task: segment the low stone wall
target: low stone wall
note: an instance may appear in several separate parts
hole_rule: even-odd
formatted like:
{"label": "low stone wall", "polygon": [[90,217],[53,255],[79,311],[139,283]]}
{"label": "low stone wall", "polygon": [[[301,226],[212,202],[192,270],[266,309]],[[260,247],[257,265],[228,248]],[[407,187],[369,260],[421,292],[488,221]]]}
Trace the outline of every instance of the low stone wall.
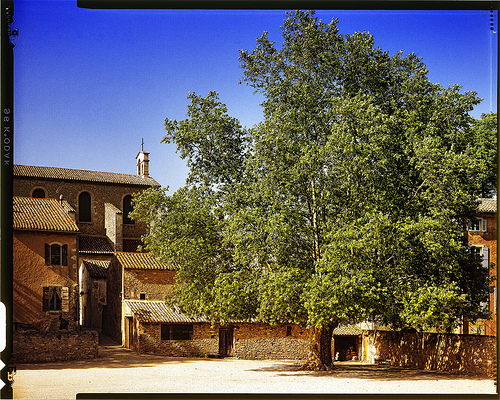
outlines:
{"label": "low stone wall", "polygon": [[22,331],[13,333],[13,350],[12,363],[34,363],[89,359],[98,357],[98,353],[99,337],[97,332],[93,331]]}
{"label": "low stone wall", "polygon": [[253,338],[251,339],[236,339],[233,351],[235,356],[242,359],[286,359],[301,360],[307,358],[309,347],[309,340],[290,338]]}
{"label": "low stone wall", "polygon": [[172,341],[174,340],[162,341],[156,340],[155,338],[145,334],[141,334],[139,337],[139,353],[150,354],[158,354],[175,357],[207,357],[212,354],[217,354],[218,350],[218,339],[201,339],[181,341]]}
{"label": "low stone wall", "polygon": [[375,332],[371,331],[364,333],[370,348],[368,362],[386,362],[392,365],[400,367],[465,373],[473,375],[479,375],[492,377],[496,375],[496,338],[491,336],[426,333],[411,333],[380,331]]}

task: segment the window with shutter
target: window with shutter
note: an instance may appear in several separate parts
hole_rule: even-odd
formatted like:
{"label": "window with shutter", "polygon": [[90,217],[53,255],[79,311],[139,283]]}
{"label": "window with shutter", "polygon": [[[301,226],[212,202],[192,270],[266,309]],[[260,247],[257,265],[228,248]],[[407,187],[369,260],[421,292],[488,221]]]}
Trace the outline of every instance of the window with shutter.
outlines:
{"label": "window with shutter", "polygon": [[50,265],[51,263],[51,249],[49,244],[45,244],[45,263],[46,265]]}
{"label": "window with shutter", "polygon": [[50,289],[49,287],[43,287],[43,311],[45,311],[49,310]]}
{"label": "window with shutter", "polygon": [[487,232],[487,220],[485,219],[481,219],[481,228],[482,232]]}
{"label": "window with shutter", "polygon": [[69,312],[69,288],[67,287],[62,287],[61,290],[61,310],[64,312]]}
{"label": "window with shutter", "polygon": [[50,263],[53,265],[61,265],[61,246],[55,244],[50,246],[50,253],[51,251],[50,259],[51,259]]}
{"label": "window with shutter", "polygon": [[487,232],[487,220],[483,218],[478,218],[468,222],[468,231],[473,232]]}
{"label": "window with shutter", "polygon": [[487,269],[489,269],[489,250],[487,247],[483,247],[482,250],[482,266]]}
{"label": "window with shutter", "polygon": [[62,260],[62,264],[63,266],[67,266],[68,264],[68,245],[63,245],[61,250]]}

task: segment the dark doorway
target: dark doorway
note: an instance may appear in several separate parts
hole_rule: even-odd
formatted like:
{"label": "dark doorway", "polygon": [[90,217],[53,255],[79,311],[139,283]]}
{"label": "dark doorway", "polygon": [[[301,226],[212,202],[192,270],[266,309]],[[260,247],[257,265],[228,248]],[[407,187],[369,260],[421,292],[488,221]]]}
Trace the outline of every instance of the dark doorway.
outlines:
{"label": "dark doorway", "polygon": [[233,344],[233,329],[231,328],[220,328],[219,331],[219,355],[224,356],[232,356]]}
{"label": "dark doorway", "polygon": [[337,361],[348,361],[353,360],[354,357],[358,357],[358,337],[354,336],[334,336],[334,347],[335,345],[334,354],[334,359]]}

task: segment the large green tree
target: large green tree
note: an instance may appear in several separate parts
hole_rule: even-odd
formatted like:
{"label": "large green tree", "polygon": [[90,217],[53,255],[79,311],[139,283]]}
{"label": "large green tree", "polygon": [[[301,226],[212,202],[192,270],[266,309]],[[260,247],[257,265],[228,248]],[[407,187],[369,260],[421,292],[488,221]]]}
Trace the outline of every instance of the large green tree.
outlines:
{"label": "large green tree", "polygon": [[208,316],[219,323],[249,318],[273,324],[296,323],[312,329],[311,345],[306,367],[317,369],[332,368],[331,337],[337,323],[374,320],[398,329],[407,328],[451,330],[461,314],[472,320],[487,316],[480,306],[489,293],[488,274],[474,254],[463,246],[463,232],[467,220],[475,216],[478,195],[488,167],[475,146],[470,110],[480,101],[473,92],[461,93],[459,85],[446,88],[428,81],[426,67],[417,55],[390,54],[374,47],[373,37],[364,32],[346,36],[338,32],[336,19],[327,24],[317,19],[314,12],[288,12],[283,27],[283,42],[279,50],[264,31],[253,51],[240,51],[243,81],[264,95],[264,120],[247,131],[231,116],[214,91],[203,97],[190,93],[187,118],[181,121],[167,119],[165,142],[176,143],[181,156],[186,159],[191,171],[185,186],[171,195],[154,188],[135,197],[135,217],[146,220],[151,232],[143,238],[147,249],[178,268],[179,286],[171,300],[188,313]]}

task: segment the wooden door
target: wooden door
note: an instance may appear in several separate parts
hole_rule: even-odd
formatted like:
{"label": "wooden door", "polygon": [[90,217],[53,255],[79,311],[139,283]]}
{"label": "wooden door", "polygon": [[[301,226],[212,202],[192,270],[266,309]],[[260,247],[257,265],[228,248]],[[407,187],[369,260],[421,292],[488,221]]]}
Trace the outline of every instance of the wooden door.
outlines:
{"label": "wooden door", "polygon": [[133,325],[133,317],[126,317],[125,320],[125,340],[124,347],[128,349],[132,349],[133,347],[133,340],[134,336]]}
{"label": "wooden door", "polygon": [[219,355],[224,356],[232,356],[233,346],[233,329],[231,328],[220,328],[219,331]]}

